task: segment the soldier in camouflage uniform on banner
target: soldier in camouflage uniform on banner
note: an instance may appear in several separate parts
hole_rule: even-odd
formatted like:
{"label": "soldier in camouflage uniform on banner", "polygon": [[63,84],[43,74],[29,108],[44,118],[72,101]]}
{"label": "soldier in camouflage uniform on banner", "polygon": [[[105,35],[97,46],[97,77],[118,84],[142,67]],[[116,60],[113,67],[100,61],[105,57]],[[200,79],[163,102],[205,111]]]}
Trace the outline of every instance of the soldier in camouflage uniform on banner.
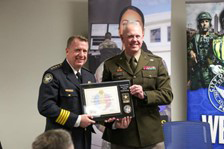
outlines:
{"label": "soldier in camouflage uniform on banner", "polygon": [[99,50],[103,49],[104,48],[118,48],[116,43],[111,40],[111,38],[112,36],[110,32],[106,32],[105,35],[105,39],[99,46]]}
{"label": "soldier in camouflage uniform on banner", "polygon": [[195,90],[201,88],[207,88],[209,84],[211,79],[213,78],[214,74],[213,72],[215,65],[212,65],[213,61],[209,55],[210,54],[212,50],[211,48],[211,44],[213,39],[216,35],[212,32],[211,33],[211,28],[212,24],[211,23],[212,19],[211,15],[207,12],[202,12],[198,15],[197,19],[197,23],[198,33],[197,33],[193,36],[191,41],[189,42],[187,52],[188,50],[188,59],[190,67],[190,74],[189,79],[190,83],[190,88],[191,90]]}

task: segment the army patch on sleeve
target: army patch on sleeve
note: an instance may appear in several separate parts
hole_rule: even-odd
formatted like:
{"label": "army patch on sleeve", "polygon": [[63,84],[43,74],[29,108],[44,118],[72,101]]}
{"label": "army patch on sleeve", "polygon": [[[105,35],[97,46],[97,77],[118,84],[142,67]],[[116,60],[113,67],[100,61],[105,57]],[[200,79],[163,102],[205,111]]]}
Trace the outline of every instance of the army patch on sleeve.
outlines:
{"label": "army patch on sleeve", "polygon": [[48,73],[46,74],[45,74],[43,79],[43,83],[46,84],[50,83],[53,79],[53,75],[49,73]]}

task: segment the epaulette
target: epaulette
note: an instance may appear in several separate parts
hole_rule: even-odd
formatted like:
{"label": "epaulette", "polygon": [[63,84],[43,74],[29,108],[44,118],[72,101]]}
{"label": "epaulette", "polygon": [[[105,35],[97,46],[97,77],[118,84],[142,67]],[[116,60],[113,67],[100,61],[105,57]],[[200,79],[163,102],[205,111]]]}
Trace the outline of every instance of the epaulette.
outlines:
{"label": "epaulette", "polygon": [[147,54],[148,56],[157,58],[161,58],[161,57],[154,54],[148,53]]}
{"label": "epaulette", "polygon": [[106,59],[105,61],[108,61],[112,59],[116,59],[118,57],[119,59],[120,55],[118,55],[120,54],[116,55]]}
{"label": "epaulette", "polygon": [[62,65],[62,63],[58,64],[57,64],[51,67],[50,70],[54,70],[61,67]]}
{"label": "epaulette", "polygon": [[92,73],[88,68],[84,67],[81,68],[83,69],[91,73]]}

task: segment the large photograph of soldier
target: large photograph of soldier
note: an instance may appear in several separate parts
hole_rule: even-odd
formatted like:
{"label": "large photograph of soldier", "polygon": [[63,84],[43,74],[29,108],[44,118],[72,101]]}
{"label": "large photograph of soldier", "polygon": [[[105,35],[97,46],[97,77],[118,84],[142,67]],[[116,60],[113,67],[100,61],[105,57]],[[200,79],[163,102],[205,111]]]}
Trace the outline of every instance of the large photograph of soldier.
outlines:
{"label": "large photograph of soldier", "polygon": [[[208,88],[211,81],[214,76],[224,71],[223,55],[222,48],[223,50],[222,42],[224,26],[223,11],[224,8],[222,4],[220,5],[216,4],[215,6],[211,7],[212,6],[206,7],[201,7],[209,4],[197,4],[201,5],[194,10],[193,11],[193,7],[188,9],[189,14],[187,20],[188,24],[187,25],[187,47],[188,69],[188,88],[191,90],[197,90],[201,88]],[[207,7],[209,9],[203,9]]]}
{"label": "large photograph of soldier", "polygon": [[[187,78],[187,84],[188,88],[187,93],[187,120],[192,121],[199,121],[208,122],[208,116],[224,115],[224,1],[219,1],[203,2],[200,0],[192,2],[186,2],[186,10],[187,14],[186,19],[186,26],[187,44],[186,46],[188,71]],[[218,139],[212,139],[213,147],[215,149],[219,149],[223,148],[223,144],[219,143]],[[212,138],[219,138],[220,135],[218,130],[212,130],[213,136],[212,134]],[[203,120],[202,116],[207,117]]]}

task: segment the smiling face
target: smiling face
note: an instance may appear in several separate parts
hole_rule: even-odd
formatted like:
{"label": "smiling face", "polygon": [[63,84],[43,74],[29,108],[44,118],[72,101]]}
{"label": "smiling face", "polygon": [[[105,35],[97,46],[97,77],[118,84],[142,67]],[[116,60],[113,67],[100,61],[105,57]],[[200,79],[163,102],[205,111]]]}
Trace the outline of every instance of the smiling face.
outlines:
{"label": "smiling face", "polygon": [[119,35],[121,36],[123,33],[124,28],[128,23],[129,22],[138,22],[143,28],[143,22],[141,17],[136,11],[129,9],[122,15],[119,26]]}
{"label": "smiling face", "polygon": [[66,49],[66,57],[71,66],[76,70],[78,70],[86,63],[88,54],[88,42],[86,41],[81,41],[81,40],[77,38],[76,37]]}
{"label": "smiling face", "polygon": [[143,42],[144,36],[143,30],[141,26],[137,23],[128,23],[124,29],[122,39],[122,41],[124,45],[126,54],[130,55],[128,56],[133,56],[137,53],[139,52]]}

